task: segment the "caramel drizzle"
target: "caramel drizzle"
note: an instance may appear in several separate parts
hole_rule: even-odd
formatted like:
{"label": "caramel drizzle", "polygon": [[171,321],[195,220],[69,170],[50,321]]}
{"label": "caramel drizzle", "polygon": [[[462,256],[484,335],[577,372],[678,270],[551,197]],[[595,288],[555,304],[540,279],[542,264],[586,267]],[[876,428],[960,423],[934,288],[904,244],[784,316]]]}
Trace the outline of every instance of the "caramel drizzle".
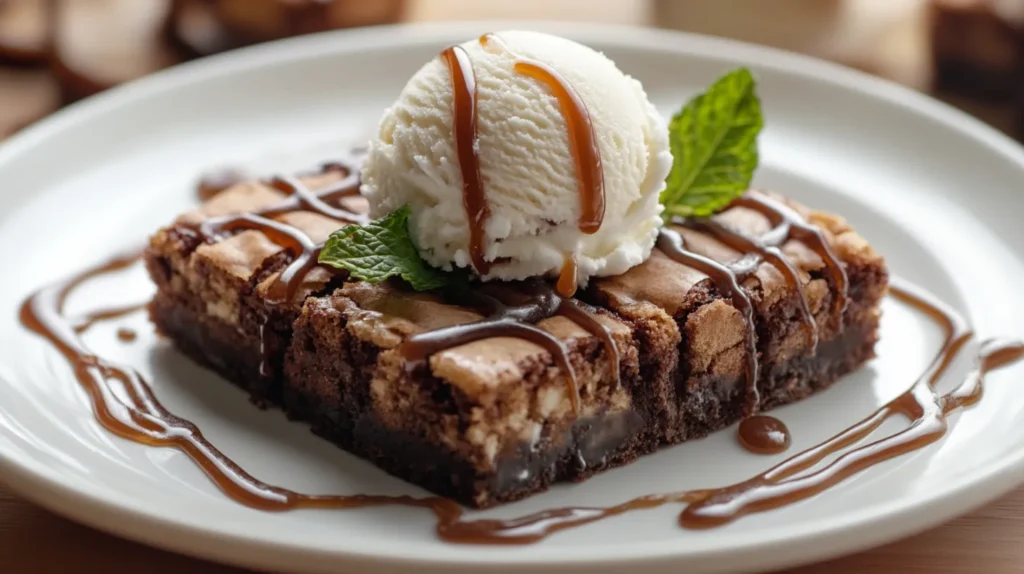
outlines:
{"label": "caramel drizzle", "polygon": [[488,317],[480,321],[427,331],[410,336],[396,348],[402,358],[407,372],[411,373],[420,368],[427,368],[430,356],[453,347],[495,337],[516,337],[536,344],[548,352],[565,377],[571,407],[578,415],[581,411],[580,389],[575,369],[570,361],[568,349],[561,340],[534,324],[558,314],[564,316],[597,338],[607,350],[610,372],[616,386],[620,386],[620,356],[615,339],[610,330],[595,318],[599,311],[582,302],[559,295],[543,282],[526,282],[522,287],[528,296],[527,302],[516,305],[507,305],[493,297],[479,294],[472,296],[460,292],[456,298],[460,304],[473,306],[483,311]]}
{"label": "caramel drizzle", "polygon": [[408,372],[425,367],[430,356],[441,351],[457,346],[494,337],[510,336],[529,341],[545,349],[552,357],[568,381],[569,398],[574,412],[580,413],[580,398],[578,381],[565,346],[558,338],[533,325],[558,313],[564,300],[545,286],[539,287],[528,302],[520,305],[508,306],[494,298],[486,297],[484,303],[488,309],[489,317],[480,321],[438,329],[412,335],[400,344],[397,349]]}
{"label": "caramel drizzle", "polygon": [[[416,498],[408,496],[353,495],[308,495],[270,485],[247,473],[206,440],[196,425],[165,410],[139,373],[93,354],[79,338],[75,319],[64,315],[64,303],[72,291],[91,278],[125,269],[138,260],[137,254],[114,259],[59,284],[41,289],[26,300],[19,311],[22,324],[50,342],[69,363],[79,384],[87,393],[98,421],[106,430],[139,444],[176,448],[188,455],[229,498],[262,511],[286,511],[300,508],[341,509],[396,505],[430,509],[436,517],[436,532],[442,540],[459,543],[522,544],[537,542],[556,532],[625,513],[675,503],[687,504],[678,521],[685,528],[705,528],[723,525],[745,515],[781,507],[812,496],[876,464],[936,442],[947,433],[947,414],[980,401],[985,373],[1024,357],[1024,343],[1005,340],[989,340],[980,347],[977,368],[953,391],[939,396],[935,385],[972,335],[963,318],[928,294],[900,280],[893,283],[891,294],[934,319],[945,331],[944,344],[925,372],[908,391],[852,427],[748,480],[726,487],[642,496],[614,506],[558,508],[506,520],[489,519],[465,520],[458,504],[439,497]],[[906,429],[858,447],[889,418],[902,415],[911,422]],[[817,470],[797,477],[836,453],[840,456]],[[123,389],[126,399],[119,398],[117,388]]]}
{"label": "caramel drizzle", "polygon": [[[484,191],[477,142],[478,134],[477,85],[472,62],[467,52],[459,46],[453,46],[442,51],[441,56],[449,70],[453,89],[453,131],[462,179],[463,203],[469,226],[471,259],[478,274],[486,275],[493,264],[485,259],[485,227],[491,213]],[[605,212],[605,181],[600,151],[589,111],[582,99],[569,82],[554,69],[540,61],[521,59],[514,63],[515,71],[544,83],[558,101],[561,113],[566,124],[576,172],[580,212],[577,225],[581,232],[587,234],[596,233],[602,225]],[[486,46],[492,40],[501,41],[495,34],[486,34],[479,37],[480,44]],[[564,268],[558,284],[561,288],[566,276]],[[564,296],[570,296],[574,290],[559,289]]]}
{"label": "caramel drizzle", "polygon": [[345,163],[337,162],[323,166],[323,171],[339,171],[346,174],[342,179],[317,192],[312,191],[295,177],[283,176],[273,178],[268,184],[289,197],[275,206],[254,213],[267,219],[290,212],[299,211],[309,211],[318,213],[326,217],[356,224],[364,224],[368,222],[367,215],[331,205],[341,201],[347,197],[358,195],[360,182],[358,163]]}
{"label": "caramel drizzle", "polygon": [[[766,217],[774,228],[760,238],[760,243],[764,246],[780,248],[789,241],[794,240],[801,242],[821,258],[829,275],[833,288],[837,295],[833,302],[833,312],[837,315],[839,328],[842,329],[844,314],[849,302],[848,289],[848,278],[844,268],[826,241],[820,229],[806,222],[802,217],[787,206],[772,200],[758,193],[746,193],[732,202],[730,208],[741,207],[757,211]],[[806,295],[802,293],[802,296],[806,302]]]}
{"label": "caramel drizzle", "polygon": [[[458,45],[442,50],[441,57],[449,69],[453,90],[453,131],[462,179],[463,202],[470,230],[470,255],[475,268],[480,275],[490,272],[491,264],[484,257],[485,225],[491,214],[483,188],[477,142],[478,132],[477,87],[474,69],[468,53]],[[599,148],[589,112],[581,98],[564,78],[544,63],[521,59],[514,64],[515,71],[543,82],[557,98],[567,126],[577,174],[580,203],[579,229],[586,234],[595,233],[601,226],[605,212],[604,177]],[[580,404],[578,379],[571,366],[565,346],[555,338],[531,325],[523,325],[499,313],[483,321],[417,335],[402,345],[402,354],[415,366],[423,365],[429,355],[446,348],[502,334],[528,340],[546,349],[563,371],[570,385],[570,398],[575,412],[579,412]],[[567,302],[577,289],[575,254],[568,258],[557,283],[558,293],[567,299],[564,304],[555,306],[539,304],[536,308],[551,311],[547,315],[535,317],[537,321],[555,314],[572,315],[579,325],[600,338],[615,369],[612,374],[619,385],[619,354],[614,340],[605,327],[582,311],[577,304]],[[479,39],[482,46],[497,36],[486,34]]]}
{"label": "caramel drizzle", "polygon": [[[940,396],[934,389],[952,361],[973,336],[965,319],[954,310],[924,291],[894,277],[889,292],[898,299],[923,313],[940,325],[944,333],[944,341],[939,352],[925,371],[910,389],[866,418],[819,445],[791,458],[761,475],[743,483],[717,490],[686,508],[680,517],[680,524],[690,528],[708,528],[728,523],[746,514],[767,510],[808,498],[871,466],[938,441],[948,430],[946,416],[955,410],[976,403],[981,397],[984,375],[989,371],[1024,357],[1024,343],[1002,339],[988,340],[980,346],[977,368],[953,391]],[[903,416],[911,422],[906,429],[862,446],[847,450],[833,462],[814,472],[798,477],[796,475],[817,465],[830,455],[838,453],[865,440],[887,420],[895,416]]]}
{"label": "caramel drizzle", "polygon": [[115,319],[129,315],[142,310],[146,308],[146,303],[128,305],[108,308],[95,311],[85,314],[78,318],[70,320],[76,333],[83,333],[89,329],[97,323]]}
{"label": "caramel drizzle", "polygon": [[544,83],[558,100],[562,115],[567,124],[570,147],[572,150],[576,169],[580,207],[580,215],[578,221],[578,229],[585,234],[594,234],[601,228],[605,212],[605,185],[601,155],[593,125],[587,108],[582,99],[567,80],[551,67],[539,61],[531,60],[519,60],[514,65],[515,71]]}
{"label": "caramel drizzle", "polygon": [[777,454],[786,451],[791,443],[791,435],[786,425],[776,418],[768,416],[756,415],[742,420],[739,425],[737,433],[740,444],[747,450],[756,454]]}
{"label": "caramel drizzle", "polygon": [[[354,508],[377,505],[394,504],[432,508],[441,520],[462,514],[456,503],[438,497],[422,499],[405,496],[323,496],[302,494],[265,483],[250,475],[205,439],[196,425],[169,412],[158,400],[145,380],[133,368],[108,361],[92,353],[80,339],[75,320],[64,315],[64,303],[73,290],[91,278],[123,270],[136,263],[141,256],[134,254],[114,259],[62,283],[41,289],[24,302],[20,310],[21,323],[50,342],[72,366],[77,381],[87,394],[98,422],[113,434],[143,445],[178,448],[197,464],[223,493],[241,504],[267,511],[282,511],[303,508]],[[117,389],[122,390],[125,398],[118,397]],[[99,322],[111,317],[97,317]]]}
{"label": "caramel drizzle", "polygon": [[782,254],[781,247],[791,240],[800,241],[822,259],[836,295],[833,300],[833,311],[841,331],[848,300],[848,279],[843,265],[825,240],[820,230],[804,221],[802,217],[786,206],[755,192],[748,192],[732,202],[725,210],[741,207],[755,211],[766,217],[773,228],[755,240],[710,219],[673,219],[673,224],[707,234],[744,255],[739,260],[726,265],[687,250],[682,236],[675,230],[662,228],[656,245],[673,260],[703,272],[711,279],[719,293],[730,298],[746,324],[747,376],[747,393],[746,416],[754,416],[760,409],[760,395],[757,385],[759,378],[759,363],[756,345],[756,309],[741,284],[755,274],[761,263],[766,262],[777,269],[799,296],[801,314],[807,326],[811,341],[809,352],[813,353],[818,343],[818,328],[809,304],[806,291],[797,270]]}
{"label": "caramel drizzle", "polygon": [[608,354],[609,368],[616,386],[621,386],[620,371],[620,356],[615,339],[609,328],[597,320],[598,310],[578,300],[562,297],[557,313],[571,320],[582,328],[598,338],[602,343]]}
{"label": "caramel drizzle", "polygon": [[[592,119],[585,103],[569,81],[549,65],[536,60],[519,58],[514,64],[514,70],[520,74],[534,79],[544,84],[555,97],[559,104],[560,111],[567,126],[568,137],[574,160],[580,209],[578,228],[584,234],[595,234],[602,225],[605,213],[605,184],[602,159]],[[500,44],[503,49],[508,50],[501,38],[492,32],[479,37],[479,44],[486,46],[492,41]]]}
{"label": "caramel drizzle", "polygon": [[661,228],[656,243],[657,247],[667,256],[676,262],[697,270],[709,277],[719,293],[726,294],[731,298],[733,305],[740,313],[747,327],[745,335],[747,391],[746,403],[748,416],[755,414],[759,406],[760,398],[757,383],[759,376],[759,366],[756,342],[755,309],[747,293],[743,290],[735,273],[727,266],[711,258],[686,250],[684,239],[677,231],[667,228]]}
{"label": "caramel drizzle", "polygon": [[286,199],[273,206],[252,212],[211,218],[203,221],[198,229],[207,242],[215,242],[234,232],[256,229],[290,253],[293,259],[280,273],[270,286],[265,300],[265,308],[260,326],[261,352],[260,375],[269,378],[273,377],[270,319],[275,308],[292,300],[307,274],[316,266],[324,243],[317,244],[298,228],[271,218],[297,211],[308,211],[349,223],[366,223],[366,214],[356,213],[334,205],[346,198],[358,194],[360,181],[358,163],[342,163],[325,164],[323,171],[339,171],[345,174],[340,180],[317,192],[312,191],[295,177],[276,177],[267,182],[269,186],[287,195]]}
{"label": "caramel drizzle", "polygon": [[[551,294],[538,294],[535,299],[525,306],[499,308],[481,321],[414,335],[401,344],[398,350],[405,360],[408,369],[425,368],[430,355],[455,346],[497,336],[510,336],[533,342],[547,351],[565,375],[574,412],[579,413],[581,407],[579,383],[565,345],[555,337],[531,324],[558,314],[566,315],[583,328],[600,339],[606,350],[616,384],[620,384],[619,353],[613,337],[601,323],[594,319],[577,303],[569,300],[576,288],[576,266],[574,258],[568,260],[558,283],[559,298]],[[482,275],[488,274],[492,264],[485,259],[485,227],[491,213],[484,191],[477,143],[478,131],[477,88],[475,73],[468,53],[459,46],[450,46],[439,54],[449,70],[453,91],[453,132],[462,180],[463,206],[466,212],[470,235],[469,250],[474,268]],[[600,155],[589,114],[583,102],[567,82],[547,66],[533,61],[519,61],[516,70],[546,83],[559,100],[570,134],[580,187],[581,212],[579,226],[584,233],[595,233],[599,228],[604,216],[604,183]],[[483,45],[487,41],[485,35],[480,40]],[[305,266],[316,265],[307,260]]]}
{"label": "caramel drizzle", "polygon": [[479,274],[484,275],[489,272],[492,263],[485,259],[485,226],[491,215],[483,187],[477,142],[477,91],[475,73],[468,53],[460,46],[452,46],[440,53],[449,70],[453,89],[453,130],[462,180],[463,204],[468,220],[470,239],[469,246],[472,263]]}
{"label": "caramel drizzle", "polygon": [[575,294],[578,283],[578,264],[575,254],[566,254],[562,268],[556,283],[556,290],[558,294],[564,297],[571,297]]}
{"label": "caramel drizzle", "polygon": [[787,260],[778,247],[771,245],[766,245],[738,233],[733,232],[720,223],[710,219],[684,220],[677,222],[678,225],[707,234],[740,253],[757,255],[757,257],[747,259],[748,266],[744,269],[745,273],[734,270],[741,282],[748,276],[753,275],[762,260],[774,266],[783,276],[788,286],[799,294],[801,315],[808,329],[811,341],[810,352],[815,352],[819,337],[818,328],[813,316],[807,296],[795,266]]}

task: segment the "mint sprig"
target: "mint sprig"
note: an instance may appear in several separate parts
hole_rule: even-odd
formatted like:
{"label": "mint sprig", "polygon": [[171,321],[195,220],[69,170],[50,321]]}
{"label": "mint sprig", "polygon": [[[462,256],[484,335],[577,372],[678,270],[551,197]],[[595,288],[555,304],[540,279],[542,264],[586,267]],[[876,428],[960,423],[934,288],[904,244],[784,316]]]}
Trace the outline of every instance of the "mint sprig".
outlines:
{"label": "mint sprig", "polygon": [[763,125],[760,103],[755,90],[755,80],[748,69],[740,68],[721,77],[706,92],[691,99],[671,120],[669,126],[670,145],[674,162],[661,197],[666,220],[674,216],[710,216],[747,190],[758,162],[757,137]]}
{"label": "mint sprig", "polygon": [[400,277],[417,291],[425,291],[454,285],[465,282],[465,277],[457,273],[447,273],[431,266],[422,260],[408,230],[408,220],[411,213],[409,206],[403,207],[381,218],[362,225],[349,225],[332,233],[326,242],[319,257],[319,263],[349,271],[352,277],[372,283],[379,283],[391,277]]}

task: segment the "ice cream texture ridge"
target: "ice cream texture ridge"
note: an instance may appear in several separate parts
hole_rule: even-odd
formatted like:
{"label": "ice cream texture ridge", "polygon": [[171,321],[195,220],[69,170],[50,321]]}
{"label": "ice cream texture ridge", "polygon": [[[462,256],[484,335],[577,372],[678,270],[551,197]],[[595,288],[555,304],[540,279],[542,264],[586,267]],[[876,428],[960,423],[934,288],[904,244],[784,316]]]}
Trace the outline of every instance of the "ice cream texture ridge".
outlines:
{"label": "ice cream texture ridge", "polygon": [[[480,250],[484,265],[475,264],[471,246],[472,227],[466,197],[455,118],[459,85],[452,65],[442,56],[433,59],[416,72],[380,121],[379,132],[371,141],[363,173],[362,193],[369,200],[372,217],[380,217],[405,206],[410,208],[409,232],[421,256],[428,264],[447,270],[466,267],[485,280],[559,276],[569,261],[575,260],[577,284],[585,285],[590,277],[621,274],[649,257],[662,221],[659,197],[673,162],[666,123],[648,99],[640,83],[619,70],[609,58],[585,46],[563,38],[535,32],[505,31],[465,42],[456,48],[464,72],[470,73],[465,90],[472,90],[475,131],[472,143],[486,215],[480,222]],[[602,194],[601,217],[587,226],[580,221],[587,211],[582,182]],[[595,163],[589,166],[581,160],[579,134],[589,130]],[[593,168],[597,181],[587,180],[587,168]],[[566,102],[577,103],[576,116]],[[542,73],[561,82],[543,81]]]}

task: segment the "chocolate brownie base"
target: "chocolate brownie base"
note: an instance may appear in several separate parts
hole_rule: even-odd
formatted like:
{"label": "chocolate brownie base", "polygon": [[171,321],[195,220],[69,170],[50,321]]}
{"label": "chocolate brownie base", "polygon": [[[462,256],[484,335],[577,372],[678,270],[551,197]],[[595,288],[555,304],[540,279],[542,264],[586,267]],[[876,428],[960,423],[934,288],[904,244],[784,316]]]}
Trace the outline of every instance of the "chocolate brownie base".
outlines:
{"label": "chocolate brownie base", "polygon": [[[584,480],[597,472],[629,463],[663,445],[654,433],[643,432],[650,426],[644,413],[632,411],[599,414],[573,423],[561,437],[544,437],[536,443],[523,442],[501,456],[493,472],[483,473],[453,452],[412,433],[392,430],[382,422],[369,404],[369,381],[364,377],[339,396],[327,396],[312,389],[295,386],[285,388],[279,403],[290,418],[309,423],[314,433],[371,462],[391,474],[437,493],[474,506],[484,507],[518,500],[545,490],[556,482]],[[816,355],[773,366],[761,379],[760,386],[765,410],[797,401],[827,387],[874,356],[875,325],[845,329],[841,337],[823,344]],[[184,354],[244,387],[258,370],[258,357],[236,345],[233,331],[158,296],[149,309],[162,334],[173,340]],[[740,420],[744,405],[739,381],[707,377],[696,381],[691,392],[679,399],[679,409],[690,424],[670,442],[680,442],[703,437]],[[350,380],[351,365],[344,361],[327,361],[315,346],[316,336],[308,321],[330,322],[339,334],[344,331],[344,318],[329,312],[313,310],[299,321],[285,380],[298,381],[318,377],[333,381]]]}
{"label": "chocolate brownie base", "polygon": [[[663,445],[656,433],[647,432],[651,422],[645,413],[634,410],[597,414],[574,422],[559,434],[543,436],[536,442],[522,442],[496,456],[496,465],[488,472],[482,472],[445,448],[414,433],[396,431],[383,424],[368,401],[370,380],[358,377],[343,397],[329,397],[309,388],[285,388],[284,405],[289,416],[311,423],[313,432],[366,459],[391,474],[437,493],[479,508],[518,500],[548,489],[555,482],[586,480],[595,473],[631,462]],[[798,359],[771,368],[760,380],[765,409],[788,404],[824,389],[874,356],[875,325],[846,329],[841,337],[823,344],[815,356]],[[744,402],[740,381],[708,378],[693,384],[693,390],[679,400],[683,416],[691,422],[673,443],[698,438],[733,424],[742,417]],[[323,372],[323,355],[315,346],[303,321],[327,320],[340,332],[344,329],[344,318],[336,316],[300,319],[286,374],[286,380],[302,380],[312,370],[331,380],[346,380],[345,372]],[[333,368],[347,369],[348,365],[337,365]]]}
{"label": "chocolate brownie base", "polygon": [[[320,269],[305,280],[293,302],[267,308],[266,291],[292,256],[257,231],[245,231],[213,243],[200,240],[195,227],[205,217],[256,209],[280,201],[282,194],[261,184],[250,183],[232,187],[154,236],[145,258],[158,290],[149,310],[158,329],[193,359],[216,370],[260,401],[281,406],[290,417],[308,422],[318,434],[405,480],[479,508],[523,498],[563,480],[582,480],[602,470],[627,463],[662,446],[700,437],[739,421],[744,407],[745,375],[744,324],[738,312],[702,275],[655,252],[649,261],[621,276],[596,280],[579,297],[596,308],[591,312],[612,334],[621,355],[618,377],[610,371],[609,354],[600,340],[565,317],[555,316],[537,324],[564,343],[580,384],[581,413],[572,412],[565,378],[551,356],[541,348],[514,337],[487,339],[435,353],[425,364],[409,371],[395,347],[412,334],[480,319],[474,311],[391,283],[342,282]],[[796,241],[782,248],[797,269],[820,333],[817,348],[800,314],[800,295],[767,264],[742,285],[754,304],[763,409],[790,403],[825,387],[872,357],[887,275],[882,259],[841,219],[790,204],[821,230],[849,276],[849,304],[841,318],[834,303],[837,291],[821,258]],[[341,224],[313,213],[289,213],[278,217],[319,241]],[[742,256],[710,238],[684,230],[688,248],[727,263]],[[766,231],[767,222],[757,214],[738,210],[721,221],[755,236]],[[514,296],[520,287],[505,283],[481,288]],[[337,175],[308,179],[311,188]]]}
{"label": "chocolate brownie base", "polygon": [[[472,506],[484,507],[526,496],[558,480],[581,479],[602,469],[630,461],[657,448],[657,437],[649,432],[658,425],[638,407],[643,383],[639,377],[638,352],[627,327],[603,312],[599,316],[611,329],[620,353],[620,386],[610,374],[607,352],[599,340],[561,316],[539,323],[565,343],[581,389],[582,416],[576,419],[568,405],[565,379],[551,357],[531,344],[515,339],[481,341],[435,354],[429,367],[408,373],[394,348],[401,339],[397,334],[432,328],[443,315],[446,323],[463,323],[476,318],[467,311],[451,316],[452,309],[430,297],[408,292],[394,285],[346,284],[329,296],[306,299],[285,360],[283,406],[288,415],[311,422],[314,431],[400,477]],[[477,381],[476,366],[485,365],[491,380]]]}

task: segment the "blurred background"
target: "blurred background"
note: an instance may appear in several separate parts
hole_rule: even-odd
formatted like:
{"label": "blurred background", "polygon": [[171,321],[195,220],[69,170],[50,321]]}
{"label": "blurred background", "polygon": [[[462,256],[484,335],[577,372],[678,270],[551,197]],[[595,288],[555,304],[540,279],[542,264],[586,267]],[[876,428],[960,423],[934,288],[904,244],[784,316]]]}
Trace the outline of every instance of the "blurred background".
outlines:
{"label": "blurred background", "polygon": [[[660,27],[729,37],[791,50],[838,62],[931,94],[968,111],[1020,140],[1024,133],[1024,0],[0,0],[0,139],[70,103],[177,63],[256,43],[330,29],[400,22],[495,19],[573,20]],[[114,539],[52,516],[17,500],[0,485],[0,530],[7,543],[0,547],[0,572],[66,572],[67,559],[84,561],[74,571],[131,571],[131,564],[146,564],[147,572],[229,572],[165,553],[153,560],[154,550]],[[914,564],[938,546],[957,550],[940,555],[950,559],[950,571],[972,572],[971,565],[997,557],[1002,560],[990,572],[1021,572],[1019,546],[1010,527],[1021,512],[1019,496],[917,538],[915,544],[899,543],[846,561],[834,571],[892,571],[893,560]],[[826,564],[813,572],[833,571]],[[915,572],[931,571],[926,564]]]}
{"label": "blurred background", "polygon": [[846,64],[934,95],[972,113],[1013,136],[1024,139],[1024,72],[1024,0],[0,0],[0,139],[64,105],[176,63],[256,43],[323,30],[399,22],[484,19],[528,19],[575,20],[661,27],[724,36],[800,52]]}

